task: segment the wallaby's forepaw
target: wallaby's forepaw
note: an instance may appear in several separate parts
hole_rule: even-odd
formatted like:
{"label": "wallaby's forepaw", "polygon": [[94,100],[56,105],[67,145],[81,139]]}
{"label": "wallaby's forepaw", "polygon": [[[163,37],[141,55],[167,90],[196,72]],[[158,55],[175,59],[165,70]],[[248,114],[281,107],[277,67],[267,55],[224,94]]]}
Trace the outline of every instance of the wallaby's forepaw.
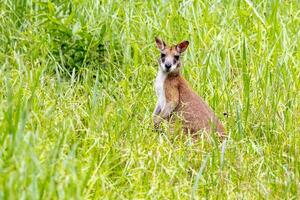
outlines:
{"label": "wallaby's forepaw", "polygon": [[154,129],[155,131],[159,131],[160,127],[159,124],[155,123],[154,124]]}
{"label": "wallaby's forepaw", "polygon": [[160,131],[161,119],[160,117],[156,115],[155,117],[154,115],[154,130],[159,132]]}

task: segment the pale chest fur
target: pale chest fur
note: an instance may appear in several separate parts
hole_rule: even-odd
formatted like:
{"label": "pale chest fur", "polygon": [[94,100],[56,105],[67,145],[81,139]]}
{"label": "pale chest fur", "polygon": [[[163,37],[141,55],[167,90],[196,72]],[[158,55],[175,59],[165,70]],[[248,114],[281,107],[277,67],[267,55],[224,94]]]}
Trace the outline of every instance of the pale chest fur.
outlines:
{"label": "pale chest fur", "polygon": [[166,79],[167,75],[164,73],[160,71],[159,71],[156,77],[155,84],[156,93],[158,98],[158,104],[162,110],[162,107],[163,109],[166,103],[166,99],[164,87],[164,83]]}

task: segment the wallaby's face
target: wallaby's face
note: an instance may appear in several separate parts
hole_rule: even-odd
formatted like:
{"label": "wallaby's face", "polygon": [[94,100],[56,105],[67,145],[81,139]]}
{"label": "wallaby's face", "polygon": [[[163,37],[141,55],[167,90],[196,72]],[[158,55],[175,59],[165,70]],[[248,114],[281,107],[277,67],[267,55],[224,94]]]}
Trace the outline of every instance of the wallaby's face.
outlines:
{"label": "wallaby's face", "polygon": [[159,60],[160,69],[164,72],[167,73],[178,71],[181,65],[180,62],[180,55],[185,51],[189,44],[189,42],[188,41],[184,41],[179,44],[171,46],[167,46],[165,43],[165,42],[158,38],[155,38],[157,47],[160,51],[161,54]]}

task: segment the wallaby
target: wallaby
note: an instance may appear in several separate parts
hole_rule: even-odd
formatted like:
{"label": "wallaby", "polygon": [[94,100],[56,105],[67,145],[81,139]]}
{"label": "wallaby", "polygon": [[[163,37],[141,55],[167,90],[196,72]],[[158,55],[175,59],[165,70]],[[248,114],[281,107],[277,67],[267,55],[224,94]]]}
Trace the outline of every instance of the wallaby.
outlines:
{"label": "wallaby", "polygon": [[158,99],[153,115],[154,115],[154,123],[155,129],[159,129],[162,120],[169,120],[172,115],[176,113],[182,121],[182,125],[184,132],[187,132],[193,135],[200,131],[212,132],[216,132],[221,139],[225,138],[225,132],[224,127],[211,109],[188,85],[186,80],[181,76],[181,67],[180,56],[187,48],[189,44],[189,41],[184,41],[176,45],[167,46],[165,42],[156,37],[155,39],[156,45],[160,52],[159,67],[155,83],[156,92]]}

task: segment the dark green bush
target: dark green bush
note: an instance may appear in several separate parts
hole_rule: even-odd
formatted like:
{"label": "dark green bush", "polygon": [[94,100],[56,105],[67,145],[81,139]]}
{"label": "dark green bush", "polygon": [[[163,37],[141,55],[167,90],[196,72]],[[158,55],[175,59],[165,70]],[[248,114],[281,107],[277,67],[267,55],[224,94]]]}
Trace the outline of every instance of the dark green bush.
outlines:
{"label": "dark green bush", "polygon": [[[80,73],[81,69],[87,68],[92,69],[100,67],[104,65],[105,48],[104,43],[104,36],[106,29],[105,24],[97,24],[97,27],[91,27],[83,14],[79,10],[78,1],[33,1],[15,0],[0,6],[7,10],[7,16],[13,17],[15,23],[4,19],[5,23],[1,27],[2,36],[0,37],[1,41],[1,51],[13,55],[14,52],[23,52],[30,51],[33,58],[27,59],[31,62],[42,54],[40,51],[46,52],[49,61],[53,63],[54,68],[49,70],[54,70],[58,68],[60,73],[66,75],[74,72]],[[18,32],[13,32],[9,29],[12,25],[20,31]],[[37,49],[37,45],[42,48]]]}
{"label": "dark green bush", "polygon": [[40,10],[44,13],[39,21],[43,22],[40,28],[43,28],[50,40],[49,45],[50,53],[54,60],[60,64],[62,68],[69,72],[75,70],[77,72],[82,68],[88,66],[92,68],[103,64],[104,48],[103,35],[106,27],[102,27],[100,34],[96,34],[90,30],[85,20],[84,16],[76,15],[76,7],[73,2],[51,3],[39,3]]}

